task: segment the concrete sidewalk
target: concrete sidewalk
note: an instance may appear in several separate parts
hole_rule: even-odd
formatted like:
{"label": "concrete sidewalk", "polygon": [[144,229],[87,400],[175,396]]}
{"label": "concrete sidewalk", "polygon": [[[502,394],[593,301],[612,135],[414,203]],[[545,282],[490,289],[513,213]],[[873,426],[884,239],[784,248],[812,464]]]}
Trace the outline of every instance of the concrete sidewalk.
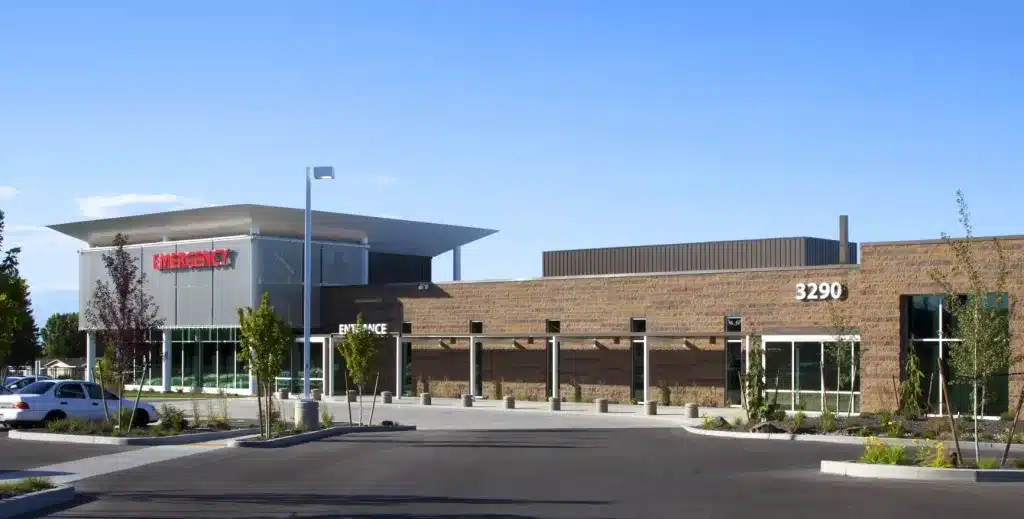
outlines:
{"label": "concrete sidewalk", "polygon": [[[560,411],[548,411],[548,402],[516,401],[515,409],[504,410],[502,400],[477,399],[471,408],[462,408],[460,399],[433,398],[430,406],[421,406],[418,397],[395,398],[392,404],[385,404],[377,397],[373,420],[376,424],[385,419],[416,425],[421,429],[469,430],[509,428],[513,429],[536,428],[594,428],[662,427],[700,424],[701,420],[684,418],[684,408],[678,406],[658,407],[656,416],[646,416],[643,405],[608,405],[608,413],[596,413],[596,404],[562,402]],[[228,399],[228,411],[232,419],[253,420],[258,416],[256,398]],[[344,397],[325,397],[321,404],[327,408],[336,421],[348,421],[348,405]],[[743,415],[743,410],[738,408],[699,408],[699,415],[720,416],[730,421]],[[281,406],[285,418],[291,420],[296,398],[281,400],[275,398],[274,403]],[[373,397],[364,396],[362,400],[364,421],[368,420],[373,402]],[[188,416],[192,410],[190,401],[162,401],[183,410]],[[358,420],[359,403],[351,403],[353,420]],[[206,414],[206,403],[200,403],[200,414]]]}

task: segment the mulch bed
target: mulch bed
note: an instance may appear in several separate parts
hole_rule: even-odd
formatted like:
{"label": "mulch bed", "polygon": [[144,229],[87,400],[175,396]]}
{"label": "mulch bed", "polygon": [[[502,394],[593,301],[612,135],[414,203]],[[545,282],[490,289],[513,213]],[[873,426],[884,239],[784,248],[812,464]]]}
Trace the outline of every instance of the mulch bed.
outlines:
{"label": "mulch bed", "polygon": [[[835,430],[827,433],[820,432],[820,417],[805,416],[798,429],[793,416],[788,416],[785,420],[765,422],[756,424],[744,424],[739,427],[718,423],[717,429],[749,432],[811,434],[850,436],[868,436],[914,438],[937,440],[953,440],[948,417],[939,417],[916,419],[907,419],[903,417],[892,417],[891,420],[902,422],[901,432],[898,436],[888,434],[892,428],[888,428],[882,423],[886,416],[872,413],[865,413],[858,416],[847,417],[838,415],[835,419]],[[1000,442],[999,438],[1010,426],[1009,422],[997,420],[981,420],[977,422],[980,441]],[[974,423],[970,418],[955,418],[955,422],[960,440],[973,440]],[[1024,436],[1024,426],[1018,424],[1017,435]]]}

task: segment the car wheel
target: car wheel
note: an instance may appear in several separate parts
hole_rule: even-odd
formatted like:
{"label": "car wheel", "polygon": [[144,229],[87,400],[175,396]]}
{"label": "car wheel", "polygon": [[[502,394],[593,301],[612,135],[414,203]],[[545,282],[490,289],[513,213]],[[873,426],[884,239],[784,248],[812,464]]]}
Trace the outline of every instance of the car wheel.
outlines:
{"label": "car wheel", "polygon": [[133,426],[139,427],[148,425],[150,418],[147,411],[141,409],[137,409],[133,417]]}
{"label": "car wheel", "polygon": [[62,420],[66,418],[66,414],[62,411],[51,411],[45,416],[43,420],[44,424],[58,420]]}

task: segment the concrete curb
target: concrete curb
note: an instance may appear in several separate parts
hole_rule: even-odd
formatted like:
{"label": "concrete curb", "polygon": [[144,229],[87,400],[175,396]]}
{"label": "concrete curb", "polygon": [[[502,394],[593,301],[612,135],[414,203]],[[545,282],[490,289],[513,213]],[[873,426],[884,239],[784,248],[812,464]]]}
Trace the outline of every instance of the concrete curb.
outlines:
{"label": "concrete curb", "polygon": [[14,497],[9,499],[0,500],[0,519],[12,518],[70,502],[75,498],[75,490],[73,486],[59,485],[54,488]]}
{"label": "concrete curb", "polygon": [[237,439],[227,442],[227,447],[262,448],[272,448],[285,447],[336,436],[355,433],[391,432],[416,430],[416,426],[400,426],[388,427],[379,426],[371,427],[348,426],[340,427],[334,427],[268,440],[253,440]]}
{"label": "concrete curb", "polygon": [[822,460],[820,467],[820,473],[862,478],[957,482],[971,483],[980,482],[1024,482],[1024,470],[1006,469],[993,469],[989,470],[973,469],[938,468],[908,466],[869,464],[846,461],[834,461]]}
{"label": "concrete curb", "polygon": [[152,446],[167,445],[180,445],[232,438],[249,435],[260,432],[257,427],[224,431],[216,431],[158,437],[132,437],[128,438],[87,435],[62,434],[13,430],[9,432],[8,438],[22,440],[67,443],[115,445],[123,446],[130,445]]}
{"label": "concrete curb", "polygon": [[[855,445],[862,445],[866,443],[867,437],[851,436],[837,436],[810,434],[792,434],[784,433],[772,434],[729,431],[707,430],[691,426],[682,426],[687,432],[699,435],[740,439],[782,440]],[[914,446],[914,439],[885,438],[876,437],[883,442],[892,445],[902,445],[908,447]],[[985,442],[987,443],[979,443],[979,448],[986,450],[1001,450],[1005,448],[1005,444]],[[1018,453],[1024,453],[1024,444],[1013,443],[1009,452]],[[968,445],[973,446],[973,442],[960,440],[961,449]],[[950,447],[955,446],[953,441],[944,441],[946,445]]]}

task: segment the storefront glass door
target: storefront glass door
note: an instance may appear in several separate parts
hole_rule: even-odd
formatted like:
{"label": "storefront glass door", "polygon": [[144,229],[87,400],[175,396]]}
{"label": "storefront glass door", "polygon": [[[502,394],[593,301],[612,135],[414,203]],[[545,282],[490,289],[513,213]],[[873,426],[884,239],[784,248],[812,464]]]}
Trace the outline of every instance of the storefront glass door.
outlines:
{"label": "storefront glass door", "polygon": [[743,361],[744,354],[741,340],[729,340],[726,344],[726,395],[727,405],[734,406],[742,405],[742,393],[741,377],[744,370]]}

